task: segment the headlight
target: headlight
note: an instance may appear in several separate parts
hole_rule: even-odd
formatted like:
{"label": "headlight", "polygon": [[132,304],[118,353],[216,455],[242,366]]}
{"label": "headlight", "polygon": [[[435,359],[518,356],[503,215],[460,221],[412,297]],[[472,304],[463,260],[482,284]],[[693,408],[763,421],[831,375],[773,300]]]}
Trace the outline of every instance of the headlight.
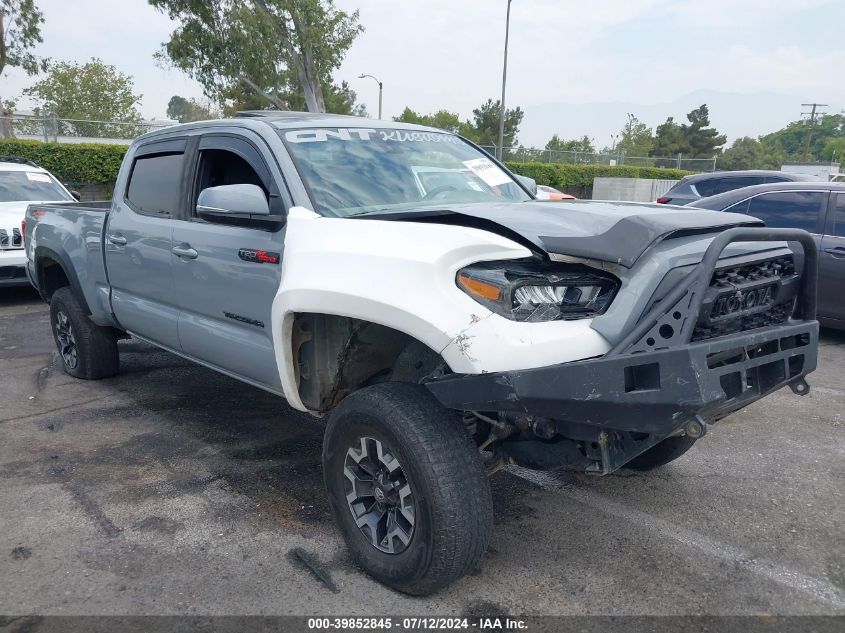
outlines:
{"label": "headlight", "polygon": [[587,318],[603,313],[612,300],[619,286],[618,280],[610,274],[580,265],[541,265],[532,261],[483,262],[463,268],[457,274],[457,285],[474,299],[494,312],[511,320],[533,322]]}

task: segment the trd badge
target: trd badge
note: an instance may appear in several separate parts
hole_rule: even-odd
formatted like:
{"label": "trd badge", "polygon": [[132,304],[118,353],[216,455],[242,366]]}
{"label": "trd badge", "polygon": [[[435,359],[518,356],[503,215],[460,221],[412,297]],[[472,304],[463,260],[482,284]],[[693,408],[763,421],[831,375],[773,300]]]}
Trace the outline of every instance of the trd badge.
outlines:
{"label": "trd badge", "polygon": [[278,265],[280,261],[280,253],[262,250],[246,249],[239,249],[239,258],[245,261],[253,263],[261,263],[274,264]]}

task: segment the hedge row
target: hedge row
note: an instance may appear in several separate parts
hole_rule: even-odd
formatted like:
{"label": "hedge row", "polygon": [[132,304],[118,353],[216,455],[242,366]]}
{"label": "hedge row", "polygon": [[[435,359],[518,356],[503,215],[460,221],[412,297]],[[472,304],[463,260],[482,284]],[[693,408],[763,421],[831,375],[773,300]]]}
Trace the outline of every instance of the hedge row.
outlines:
{"label": "hedge row", "polygon": [[595,177],[615,177],[677,180],[690,173],[686,171],[677,169],[661,168],[621,165],[616,166],[585,164],[523,163],[507,162],[506,165],[515,173],[533,178],[537,183],[563,190],[568,189],[591,190]]}
{"label": "hedge row", "polygon": [[[114,182],[122,159],[127,149],[125,145],[94,144],[61,144],[27,140],[0,139],[0,156],[16,156],[30,160],[49,170],[64,182],[101,184]],[[619,177],[659,179],[680,179],[689,172],[681,170],[622,165],[616,166],[579,164],[517,163],[511,161],[507,166],[516,173],[534,178],[538,183],[561,189],[576,189],[587,191],[591,188],[595,177]]]}
{"label": "hedge row", "polygon": [[32,161],[51,172],[62,182],[78,184],[86,183],[97,184],[107,184],[115,181],[123,157],[129,147],[125,145],[95,144],[72,144],[46,143],[32,140],[0,139],[0,156],[14,156]]}

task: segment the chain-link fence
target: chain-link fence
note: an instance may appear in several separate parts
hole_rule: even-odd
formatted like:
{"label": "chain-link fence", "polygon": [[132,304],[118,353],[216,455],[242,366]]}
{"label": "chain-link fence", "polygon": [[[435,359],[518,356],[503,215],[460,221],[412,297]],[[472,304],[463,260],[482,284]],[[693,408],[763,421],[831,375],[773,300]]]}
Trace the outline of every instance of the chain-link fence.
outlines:
{"label": "chain-link fence", "polygon": [[147,132],[173,125],[174,121],[105,121],[61,118],[51,115],[31,115],[14,113],[10,115],[0,117],[0,137],[40,140],[47,142],[65,142],[74,143],[89,142],[112,143],[126,143]]}
{"label": "chain-link fence", "polygon": [[[532,162],[567,164],[626,165],[637,166],[674,168],[692,171],[715,171],[716,157],[708,158],[685,158],[682,154],[672,157],[643,157],[627,156],[624,152],[610,153],[596,153],[560,150],[541,149],[521,147],[504,148],[503,155],[503,160],[521,163]],[[495,156],[497,148],[493,146],[482,146],[486,151]]]}

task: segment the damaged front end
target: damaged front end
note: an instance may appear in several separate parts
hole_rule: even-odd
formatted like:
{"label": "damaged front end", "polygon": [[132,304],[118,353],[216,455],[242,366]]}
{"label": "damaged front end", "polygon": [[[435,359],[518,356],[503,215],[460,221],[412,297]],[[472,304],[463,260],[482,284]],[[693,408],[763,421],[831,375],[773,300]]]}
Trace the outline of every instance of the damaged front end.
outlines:
{"label": "damaged front end", "polygon": [[[714,238],[698,266],[643,315],[636,326],[603,357],[532,369],[478,374],[451,374],[425,382],[434,396],[447,407],[473,413],[488,426],[489,438],[483,446],[504,460],[539,470],[564,468],[604,474],[611,473],[668,437],[684,434],[699,438],[713,422],[788,384],[798,396],[810,391],[804,377],[817,367],[818,324],[815,320],[817,249],[809,233],[790,229],[732,228]],[[797,273],[790,258],[772,257],[738,267],[718,262],[727,244],[743,241],[797,241],[803,246],[803,272]]]}

